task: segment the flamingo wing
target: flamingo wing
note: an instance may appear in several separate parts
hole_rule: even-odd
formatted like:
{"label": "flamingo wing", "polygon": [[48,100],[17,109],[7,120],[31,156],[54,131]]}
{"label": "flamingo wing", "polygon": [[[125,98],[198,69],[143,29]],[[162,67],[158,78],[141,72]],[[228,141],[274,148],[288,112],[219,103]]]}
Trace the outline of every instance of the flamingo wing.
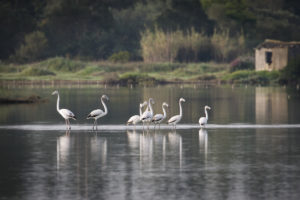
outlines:
{"label": "flamingo wing", "polygon": [[71,118],[75,120],[76,120],[76,117],[73,112],[67,109],[61,109],[59,110],[61,115],[66,119]]}
{"label": "flamingo wing", "polygon": [[171,123],[177,123],[180,119],[180,115],[176,115],[172,117],[168,120],[169,125]]}
{"label": "flamingo wing", "polygon": [[139,122],[140,120],[140,116],[139,115],[135,115],[131,117],[130,117],[128,121],[127,120],[127,124],[131,124],[130,123],[134,124]]}
{"label": "flamingo wing", "polygon": [[158,122],[164,119],[162,118],[165,117],[161,114],[157,114],[153,117],[152,122]]}
{"label": "flamingo wing", "polygon": [[149,112],[144,112],[141,118],[141,120],[148,120],[146,119],[152,118],[151,113]]}
{"label": "flamingo wing", "polygon": [[207,123],[207,119],[205,117],[201,117],[199,120],[199,124],[201,125],[205,125]]}
{"label": "flamingo wing", "polygon": [[98,118],[103,116],[104,114],[104,112],[100,109],[95,109],[97,110],[93,110],[87,117],[88,118]]}

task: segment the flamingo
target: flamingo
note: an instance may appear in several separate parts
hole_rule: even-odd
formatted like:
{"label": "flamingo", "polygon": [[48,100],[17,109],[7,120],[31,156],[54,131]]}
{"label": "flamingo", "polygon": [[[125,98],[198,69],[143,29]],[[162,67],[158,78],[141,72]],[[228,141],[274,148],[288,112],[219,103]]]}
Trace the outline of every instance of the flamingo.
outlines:
{"label": "flamingo", "polygon": [[152,122],[156,123],[154,124],[159,124],[159,128],[160,127],[160,123],[166,118],[166,113],[165,108],[164,106],[168,107],[168,104],[165,102],[163,102],[162,106],[163,114],[157,114],[152,118]]}
{"label": "flamingo", "polygon": [[97,130],[97,119],[102,117],[106,115],[108,112],[106,105],[104,102],[104,99],[109,100],[109,99],[105,94],[101,96],[101,101],[104,108],[104,111],[100,109],[93,110],[87,117],[87,119],[93,118],[94,120],[93,129],[93,131],[95,126]]}
{"label": "flamingo", "polygon": [[135,125],[141,121],[142,112],[142,108],[146,105],[147,105],[147,101],[143,102],[145,103],[140,104],[139,109],[139,115],[134,115],[128,119],[130,120],[127,121],[127,125],[131,124]]}
{"label": "flamingo", "polygon": [[152,119],[153,115],[153,112],[152,105],[150,105],[155,103],[153,99],[151,98],[149,98],[148,105],[148,106],[144,113],[142,114],[141,119],[143,123],[146,122],[148,122],[148,128],[149,130],[149,125]]}
{"label": "flamingo", "polygon": [[211,108],[208,106],[205,106],[204,111],[205,109],[205,117],[201,117],[199,120],[199,123],[201,127],[203,127],[207,124],[208,118],[207,108],[208,109],[210,110]]}
{"label": "flamingo", "polygon": [[57,105],[56,105],[58,113],[65,119],[67,129],[69,129],[70,131],[71,128],[69,120],[70,118],[74,120],[76,120],[76,116],[73,113],[73,112],[67,109],[61,109],[59,108],[59,104],[60,98],[59,93],[56,89],[52,94],[52,95],[56,95],[57,93]]}
{"label": "flamingo", "polygon": [[179,115],[176,115],[172,117],[168,120],[168,124],[173,124],[173,126],[176,130],[176,124],[181,120],[182,116],[182,107],[181,103],[186,101],[185,100],[184,98],[180,98],[179,101],[179,107],[180,111]]}

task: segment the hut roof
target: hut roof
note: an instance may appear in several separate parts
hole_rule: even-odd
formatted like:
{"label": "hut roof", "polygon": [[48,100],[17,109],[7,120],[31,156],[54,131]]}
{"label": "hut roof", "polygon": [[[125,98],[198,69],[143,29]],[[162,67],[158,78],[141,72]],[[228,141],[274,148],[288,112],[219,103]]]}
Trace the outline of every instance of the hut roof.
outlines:
{"label": "hut roof", "polygon": [[296,48],[300,48],[300,41],[292,41],[288,42],[276,40],[266,39],[265,41],[257,46],[256,49],[267,48],[273,48],[277,47],[282,48],[280,47]]}

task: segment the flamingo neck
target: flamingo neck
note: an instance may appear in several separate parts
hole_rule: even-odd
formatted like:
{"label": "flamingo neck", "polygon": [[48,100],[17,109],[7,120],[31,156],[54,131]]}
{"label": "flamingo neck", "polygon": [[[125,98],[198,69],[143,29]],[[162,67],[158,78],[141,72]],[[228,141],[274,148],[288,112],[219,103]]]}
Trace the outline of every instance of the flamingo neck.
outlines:
{"label": "flamingo neck", "polygon": [[208,119],[208,115],[206,107],[205,109],[205,117],[207,121]]}
{"label": "flamingo neck", "polygon": [[149,101],[148,105],[149,105],[150,112],[153,116],[153,111],[152,106],[150,100]]}
{"label": "flamingo neck", "polygon": [[178,115],[182,116],[182,108],[181,101],[179,101],[179,104],[180,114]]}
{"label": "flamingo neck", "polygon": [[58,93],[57,95],[57,104],[56,106],[57,108],[58,113],[60,109],[59,108],[60,97]]}
{"label": "flamingo neck", "polygon": [[139,115],[142,116],[142,106],[139,106]]}
{"label": "flamingo neck", "polygon": [[164,106],[162,106],[163,113],[163,117],[166,118],[166,112]]}
{"label": "flamingo neck", "polygon": [[107,109],[106,105],[103,100],[103,98],[101,98],[101,101],[104,108],[104,114],[107,114]]}

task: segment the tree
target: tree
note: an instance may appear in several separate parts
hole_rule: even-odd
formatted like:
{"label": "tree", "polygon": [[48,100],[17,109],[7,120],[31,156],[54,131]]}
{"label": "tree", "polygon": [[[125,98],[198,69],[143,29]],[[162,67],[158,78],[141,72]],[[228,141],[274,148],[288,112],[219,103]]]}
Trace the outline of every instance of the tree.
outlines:
{"label": "tree", "polygon": [[16,59],[20,61],[25,61],[30,62],[38,60],[44,58],[46,54],[46,50],[48,43],[47,39],[44,33],[40,31],[35,31],[25,36],[25,41],[16,52]]}

